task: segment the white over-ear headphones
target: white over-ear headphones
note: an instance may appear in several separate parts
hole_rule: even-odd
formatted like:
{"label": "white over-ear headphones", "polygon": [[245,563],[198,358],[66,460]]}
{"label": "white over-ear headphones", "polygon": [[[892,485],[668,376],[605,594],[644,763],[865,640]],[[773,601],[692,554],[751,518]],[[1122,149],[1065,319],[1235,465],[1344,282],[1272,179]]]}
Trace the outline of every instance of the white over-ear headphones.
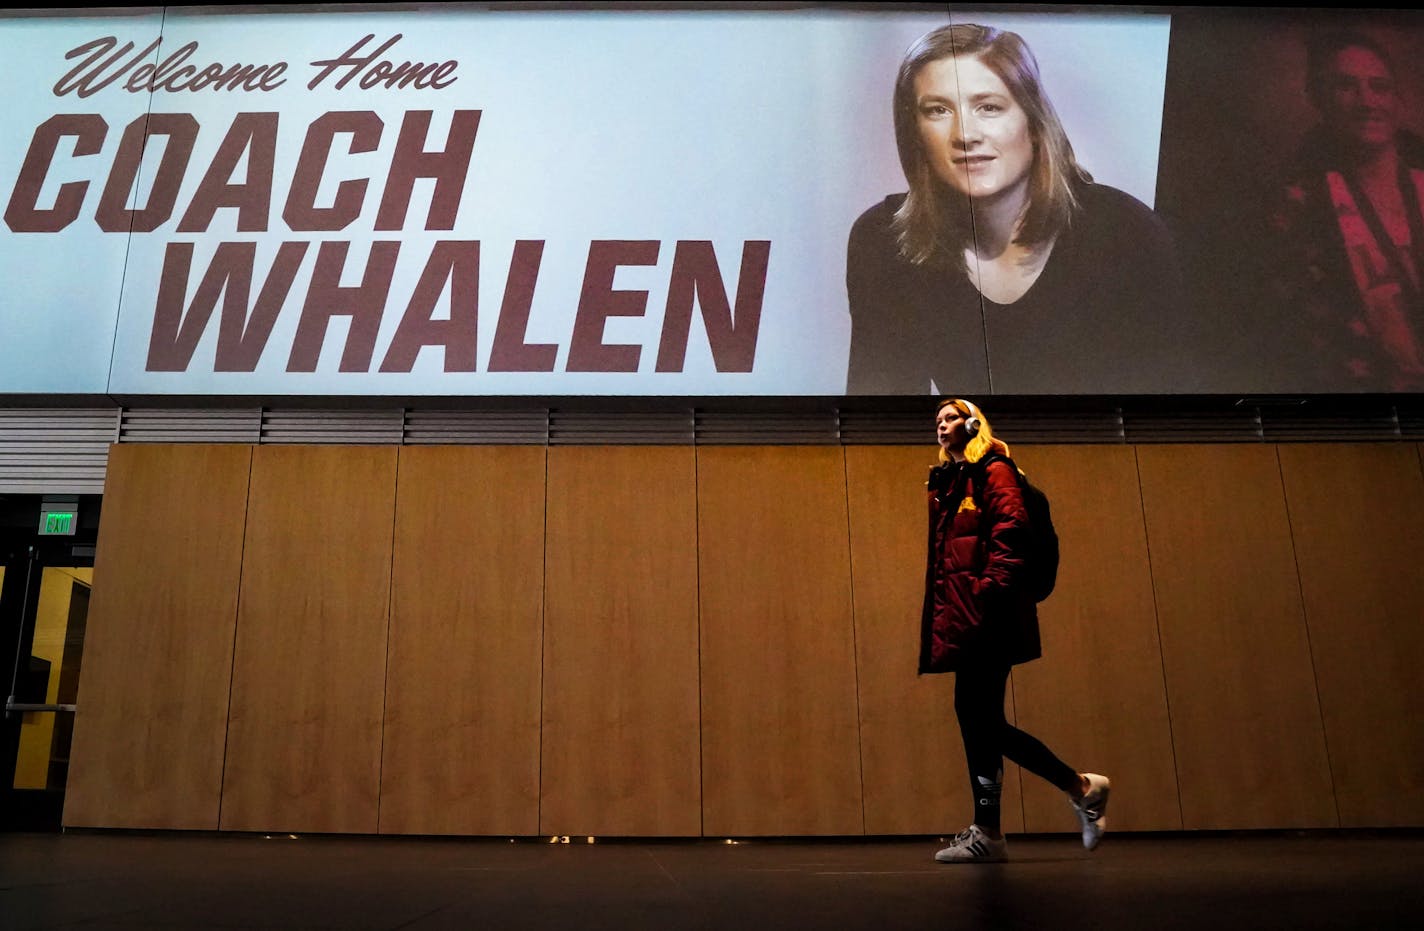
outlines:
{"label": "white over-ear headphones", "polygon": [[963,404],[969,408],[970,412],[970,416],[965,420],[964,425],[967,436],[972,439],[977,436],[982,426],[982,415],[978,408],[970,401],[963,400]]}

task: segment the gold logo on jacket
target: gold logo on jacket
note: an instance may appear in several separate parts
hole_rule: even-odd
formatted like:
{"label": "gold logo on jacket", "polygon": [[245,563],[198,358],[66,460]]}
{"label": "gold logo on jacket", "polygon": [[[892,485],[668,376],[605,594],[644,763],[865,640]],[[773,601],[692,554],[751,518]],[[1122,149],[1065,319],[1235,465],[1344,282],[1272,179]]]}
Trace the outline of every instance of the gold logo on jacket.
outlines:
{"label": "gold logo on jacket", "polygon": [[958,510],[960,512],[978,510],[977,506],[971,496],[967,495],[961,500]]}

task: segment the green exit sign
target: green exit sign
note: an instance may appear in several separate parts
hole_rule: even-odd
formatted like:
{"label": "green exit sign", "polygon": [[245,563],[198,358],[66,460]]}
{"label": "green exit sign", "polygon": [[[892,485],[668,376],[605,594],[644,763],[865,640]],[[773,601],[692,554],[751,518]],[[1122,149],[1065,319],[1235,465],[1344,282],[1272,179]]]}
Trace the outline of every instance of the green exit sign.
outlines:
{"label": "green exit sign", "polygon": [[42,510],[39,531],[40,535],[75,535],[77,512],[73,510],[47,510]]}

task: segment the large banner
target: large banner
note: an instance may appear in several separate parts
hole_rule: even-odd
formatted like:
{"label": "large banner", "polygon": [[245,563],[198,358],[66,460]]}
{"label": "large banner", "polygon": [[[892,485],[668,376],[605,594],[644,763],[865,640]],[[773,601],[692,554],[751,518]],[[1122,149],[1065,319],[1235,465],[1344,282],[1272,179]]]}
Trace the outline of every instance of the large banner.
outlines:
{"label": "large banner", "polygon": [[[1281,242],[1320,218],[1308,211],[1285,218],[1280,203],[1223,200],[1211,177],[1231,177],[1230,145],[1253,157],[1272,140],[1225,139],[1242,110],[1224,96],[1258,93],[1217,78],[1221,63],[1202,51],[1228,33],[1246,55],[1260,24],[1225,14],[878,14],[830,9],[789,12],[499,12],[435,9],[418,12],[170,12],[0,19],[5,130],[0,136],[0,393],[109,393],[117,395],[656,395],[1095,394],[1419,390],[1417,363],[1420,185],[1408,171],[1393,177],[1410,195],[1383,206],[1385,284],[1368,275],[1374,225],[1324,222],[1311,248],[1342,256],[1333,291],[1307,294],[1293,272],[1310,265]],[[1327,173],[1306,198],[1367,197]],[[1267,37],[1278,47],[1306,29],[1292,22]],[[1194,80],[1224,99],[1191,100]],[[1224,248],[1260,225],[1260,241]],[[1255,69],[1294,64],[1257,55]]]}

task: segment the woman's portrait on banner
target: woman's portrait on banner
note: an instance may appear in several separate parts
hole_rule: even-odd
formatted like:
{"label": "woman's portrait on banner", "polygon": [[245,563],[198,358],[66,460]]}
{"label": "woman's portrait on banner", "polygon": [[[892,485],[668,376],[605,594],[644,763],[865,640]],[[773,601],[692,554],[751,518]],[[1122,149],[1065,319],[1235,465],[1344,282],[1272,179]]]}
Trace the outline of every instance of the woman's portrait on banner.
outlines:
{"label": "woman's portrait on banner", "polygon": [[852,331],[847,376],[847,394],[922,394],[951,384],[979,392],[1016,394],[1131,393],[1183,390],[1182,288],[1174,247],[1166,227],[1142,200],[1098,180],[1080,160],[1040,75],[1038,61],[1019,33],[978,24],[955,24],[933,30],[916,41],[905,54],[896,77],[892,101],[896,147],[909,191],[890,195],[864,212],[849,232],[846,277]]}

